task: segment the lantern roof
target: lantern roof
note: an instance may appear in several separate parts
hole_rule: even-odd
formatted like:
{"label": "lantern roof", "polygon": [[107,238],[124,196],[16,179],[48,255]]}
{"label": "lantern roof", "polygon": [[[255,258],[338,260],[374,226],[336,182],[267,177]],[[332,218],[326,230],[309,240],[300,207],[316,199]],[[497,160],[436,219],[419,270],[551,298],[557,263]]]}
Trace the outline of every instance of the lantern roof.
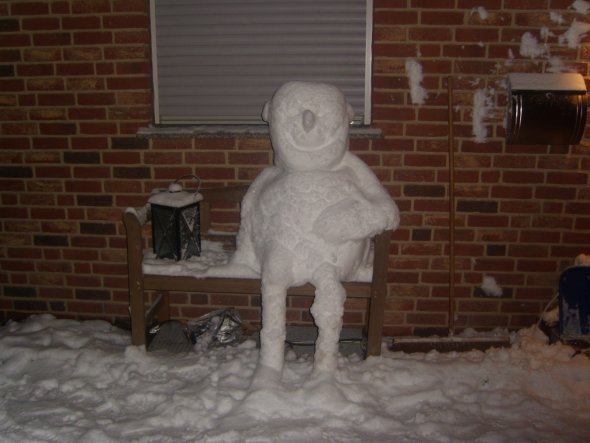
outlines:
{"label": "lantern roof", "polygon": [[174,182],[167,189],[161,188],[154,189],[148,201],[151,204],[156,204],[169,207],[180,208],[199,202],[203,199],[202,195],[196,190],[183,190],[182,186],[178,183]]}

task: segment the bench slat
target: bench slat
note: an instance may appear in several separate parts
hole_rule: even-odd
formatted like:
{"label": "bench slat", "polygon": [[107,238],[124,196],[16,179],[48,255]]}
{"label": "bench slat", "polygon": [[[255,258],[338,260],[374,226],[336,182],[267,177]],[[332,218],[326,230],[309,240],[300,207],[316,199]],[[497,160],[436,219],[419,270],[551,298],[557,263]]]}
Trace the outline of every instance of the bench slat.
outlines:
{"label": "bench slat", "polygon": [[[165,290],[185,292],[212,293],[227,293],[260,294],[261,283],[259,279],[229,278],[211,278],[199,279],[187,276],[179,276],[144,274],[144,290]],[[360,298],[371,298],[371,289],[369,283],[355,282],[342,283],[347,292],[347,297]],[[309,283],[302,286],[289,288],[288,295],[295,295],[312,296],[315,292],[315,287]]]}

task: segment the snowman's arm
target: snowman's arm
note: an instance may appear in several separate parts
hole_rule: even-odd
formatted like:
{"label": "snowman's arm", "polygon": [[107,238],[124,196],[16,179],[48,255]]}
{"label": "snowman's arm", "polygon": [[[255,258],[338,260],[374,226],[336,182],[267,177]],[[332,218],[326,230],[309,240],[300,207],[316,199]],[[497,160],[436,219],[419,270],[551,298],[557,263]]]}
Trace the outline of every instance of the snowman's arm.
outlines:
{"label": "snowman's arm", "polygon": [[281,173],[281,170],[275,166],[271,166],[264,169],[256,178],[249,187],[241,203],[240,211],[241,213],[241,223],[244,223],[248,219],[250,219],[250,214],[261,192],[267,185],[271,181]]}
{"label": "snowman's arm", "polygon": [[398,207],[374,174],[365,163],[352,153],[347,152],[342,162],[342,167],[347,168],[352,171],[357,181],[357,185],[359,190],[369,202],[376,206],[380,210],[387,220],[386,226],[382,227],[385,229],[396,229],[399,225],[400,219]]}
{"label": "snowman's arm", "polygon": [[388,229],[396,229],[399,225],[400,218],[397,206],[371,170],[357,157],[347,152],[342,162],[336,170],[345,173],[349,178],[354,189],[349,198],[332,205],[323,210],[314,223],[313,230],[315,234],[331,243],[338,243],[350,240],[358,240],[370,237]]}
{"label": "snowman's arm", "polygon": [[240,208],[240,225],[237,237],[237,248],[230,260],[230,265],[235,266],[244,265],[259,271],[260,266],[254,250],[254,245],[251,237],[255,215],[256,207],[256,203],[262,191],[281,171],[278,167],[272,166],[263,170],[251,184],[242,200]]}

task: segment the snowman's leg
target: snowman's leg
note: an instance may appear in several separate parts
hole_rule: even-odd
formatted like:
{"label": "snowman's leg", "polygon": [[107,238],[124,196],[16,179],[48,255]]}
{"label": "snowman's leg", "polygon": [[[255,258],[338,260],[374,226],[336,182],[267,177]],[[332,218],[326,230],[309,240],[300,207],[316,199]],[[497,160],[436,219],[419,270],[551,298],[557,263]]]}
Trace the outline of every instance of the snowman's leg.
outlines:
{"label": "snowman's leg", "polygon": [[262,287],[262,329],[260,335],[261,344],[260,357],[260,365],[280,372],[282,371],[284,360],[285,343],[286,333],[286,293],[287,289],[284,285],[263,280]]}
{"label": "snowman's leg", "polygon": [[314,360],[314,373],[324,373],[336,371],[337,366],[337,360],[340,334],[343,322],[344,303],[346,298],[346,292],[342,285],[338,279],[336,269],[330,265],[322,265],[314,274],[313,284],[316,288],[314,303],[311,308],[311,312],[318,329],[318,337],[316,341],[316,346]]}
{"label": "snowman's leg", "polygon": [[259,362],[255,377],[255,384],[265,385],[265,380],[269,382],[278,382],[281,377],[284,361],[286,330],[286,303],[287,289],[292,283],[292,262],[290,254],[284,249],[280,247],[274,247],[263,262],[261,294],[262,299],[262,329],[260,335],[261,346]]}

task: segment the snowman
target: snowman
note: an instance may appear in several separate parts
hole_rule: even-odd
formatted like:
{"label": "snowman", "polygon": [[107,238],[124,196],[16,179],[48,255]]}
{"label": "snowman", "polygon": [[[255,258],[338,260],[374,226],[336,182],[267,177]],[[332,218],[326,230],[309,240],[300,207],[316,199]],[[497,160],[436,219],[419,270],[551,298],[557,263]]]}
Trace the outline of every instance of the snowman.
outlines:
{"label": "snowman", "polygon": [[366,258],[370,244],[370,238],[384,230],[397,228],[399,221],[398,208],[372,172],[358,157],[348,151],[348,129],[354,113],[340,91],[332,85],[307,82],[289,82],[280,87],[263,109],[263,118],[269,125],[275,165],[264,169],[251,185],[242,202],[241,219],[236,251],[228,265],[234,269],[248,268],[261,276],[262,316],[261,344],[258,374],[263,378],[280,379],[284,362],[286,330],[286,296],[289,287],[312,283],[316,289],[311,311],[318,330],[314,360],[314,373],[327,374],[336,370],[339,338],[346,294],[341,282],[350,280]]}

